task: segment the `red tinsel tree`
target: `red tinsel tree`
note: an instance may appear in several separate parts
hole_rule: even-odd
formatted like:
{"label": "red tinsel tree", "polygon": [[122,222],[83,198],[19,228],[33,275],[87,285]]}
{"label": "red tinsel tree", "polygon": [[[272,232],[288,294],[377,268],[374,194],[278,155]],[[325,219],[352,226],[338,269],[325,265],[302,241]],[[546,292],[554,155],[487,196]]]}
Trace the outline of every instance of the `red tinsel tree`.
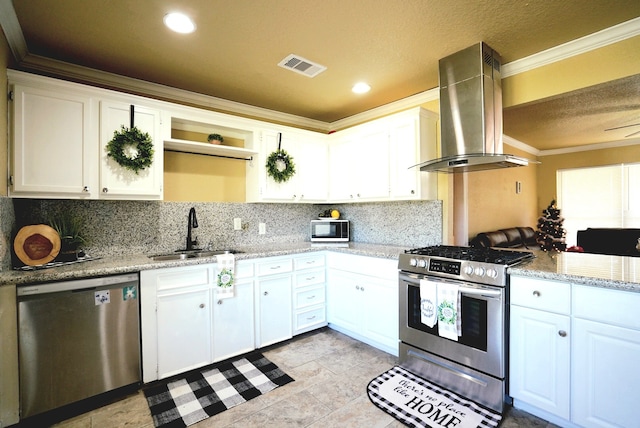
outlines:
{"label": "red tinsel tree", "polygon": [[563,227],[564,218],[560,216],[560,210],[556,206],[556,201],[552,200],[548,207],[542,211],[543,216],[539,217],[537,226],[536,239],[537,243],[543,251],[566,251],[566,245],[565,241],[566,231]]}

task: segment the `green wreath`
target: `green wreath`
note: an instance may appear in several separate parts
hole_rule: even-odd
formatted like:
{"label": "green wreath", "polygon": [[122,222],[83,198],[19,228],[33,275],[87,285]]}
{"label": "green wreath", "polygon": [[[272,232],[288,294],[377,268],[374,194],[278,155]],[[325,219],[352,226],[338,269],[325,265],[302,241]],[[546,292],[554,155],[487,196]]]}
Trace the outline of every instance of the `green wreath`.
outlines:
{"label": "green wreath", "polygon": [[270,154],[267,160],[266,166],[268,174],[277,182],[287,182],[295,173],[295,165],[291,156],[286,151],[279,149]]}
{"label": "green wreath", "polygon": [[447,324],[453,325],[456,320],[457,314],[454,307],[452,303],[448,301],[444,301],[437,307],[437,312],[438,320]]}
{"label": "green wreath", "polygon": [[225,268],[222,268],[217,277],[218,288],[219,287],[224,288],[228,288],[232,286],[234,278],[233,272],[229,269]]}
{"label": "green wreath", "polygon": [[113,139],[106,146],[108,156],[114,159],[120,166],[133,171],[137,174],[152,164],[154,151],[151,139],[148,133],[144,133],[136,127],[127,128],[123,125],[119,131],[115,131]]}

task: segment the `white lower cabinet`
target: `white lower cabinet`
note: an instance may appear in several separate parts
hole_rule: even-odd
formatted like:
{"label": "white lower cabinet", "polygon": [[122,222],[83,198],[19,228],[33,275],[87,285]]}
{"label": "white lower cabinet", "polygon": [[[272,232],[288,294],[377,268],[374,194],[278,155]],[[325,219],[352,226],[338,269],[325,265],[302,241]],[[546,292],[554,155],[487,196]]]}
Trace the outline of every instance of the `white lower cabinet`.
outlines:
{"label": "white lower cabinet", "polygon": [[142,271],[140,275],[141,287],[141,310],[143,377],[144,382],[160,379],[211,363],[212,359],[212,318],[210,305],[213,280],[213,273],[211,265],[192,266]]}
{"label": "white lower cabinet", "polygon": [[293,335],[300,334],[327,325],[326,312],[326,288],[325,256],[321,253],[313,253],[315,254],[299,256],[294,259],[294,263],[293,306]]}
{"label": "white lower cabinet", "polygon": [[640,304],[640,293],[636,293],[584,286],[573,285],[573,330],[572,385],[572,421],[580,426],[589,427],[635,427],[640,426],[637,410],[639,397],[640,371],[637,364],[640,359],[640,320],[637,315]]}
{"label": "white lower cabinet", "polygon": [[509,393],[514,399],[514,406],[562,426],[622,428],[638,426],[638,418],[635,411],[639,395],[640,371],[635,369],[640,355],[640,320],[635,314],[640,306],[640,293],[631,292],[524,277],[518,277],[511,275],[510,356],[510,372]]}
{"label": "white lower cabinet", "polygon": [[331,327],[348,335],[397,356],[398,354],[399,324],[397,261],[359,256],[332,253],[328,255],[327,319]]}
{"label": "white lower cabinet", "polygon": [[569,419],[570,357],[570,339],[562,336],[558,332],[569,332],[570,317],[566,315],[561,315],[513,305],[511,309],[510,352],[510,394],[514,399],[521,400],[565,419]]}
{"label": "white lower cabinet", "polygon": [[259,348],[292,338],[292,279],[293,261],[291,257],[264,258],[256,263],[256,292],[255,296],[256,308],[256,347]]}

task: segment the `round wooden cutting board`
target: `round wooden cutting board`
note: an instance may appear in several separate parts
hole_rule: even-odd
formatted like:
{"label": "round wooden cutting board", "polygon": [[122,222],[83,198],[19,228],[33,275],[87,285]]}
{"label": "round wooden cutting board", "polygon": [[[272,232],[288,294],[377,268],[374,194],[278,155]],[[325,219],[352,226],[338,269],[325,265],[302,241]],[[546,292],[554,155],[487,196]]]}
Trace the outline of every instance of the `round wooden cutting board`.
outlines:
{"label": "round wooden cutting board", "polygon": [[53,261],[59,253],[61,245],[61,241],[58,232],[50,226],[42,224],[30,225],[22,227],[18,232],[14,240],[14,250],[17,256],[24,264],[29,266],[40,265]]}

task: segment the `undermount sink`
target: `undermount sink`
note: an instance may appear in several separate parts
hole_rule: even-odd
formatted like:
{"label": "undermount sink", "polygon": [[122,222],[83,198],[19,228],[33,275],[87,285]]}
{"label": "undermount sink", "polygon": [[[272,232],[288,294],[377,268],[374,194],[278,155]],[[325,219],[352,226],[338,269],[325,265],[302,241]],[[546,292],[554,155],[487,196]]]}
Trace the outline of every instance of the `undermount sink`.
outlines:
{"label": "undermount sink", "polygon": [[235,254],[242,253],[242,251],[235,250],[231,249],[225,249],[221,250],[179,250],[175,252],[167,254],[153,255],[147,256],[155,261],[164,261],[181,260],[194,258],[211,257],[218,255],[227,254]]}

